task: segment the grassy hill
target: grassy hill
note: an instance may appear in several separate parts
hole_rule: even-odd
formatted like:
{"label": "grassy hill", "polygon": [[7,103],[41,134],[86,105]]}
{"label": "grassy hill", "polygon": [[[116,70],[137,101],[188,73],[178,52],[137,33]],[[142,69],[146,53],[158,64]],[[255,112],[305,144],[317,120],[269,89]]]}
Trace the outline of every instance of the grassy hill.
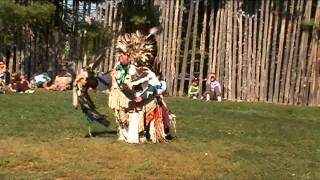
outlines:
{"label": "grassy hill", "polygon": [[107,115],[112,123],[108,130],[96,124],[92,128],[101,135],[94,138],[86,138],[87,132],[87,124],[81,112],[72,108],[70,92],[48,92],[40,91],[33,94],[0,94],[0,179],[51,179],[55,178],[70,179],[102,179],[106,178],[133,179],[244,179],[320,179],[320,109],[316,107],[299,107],[257,103],[207,102],[182,98],[167,98],[167,103],[177,116],[177,132],[178,138],[168,144],[150,144],[134,145],[116,141],[116,127],[112,113],[106,106],[108,98],[103,94],[92,94],[94,100],[100,111]]}

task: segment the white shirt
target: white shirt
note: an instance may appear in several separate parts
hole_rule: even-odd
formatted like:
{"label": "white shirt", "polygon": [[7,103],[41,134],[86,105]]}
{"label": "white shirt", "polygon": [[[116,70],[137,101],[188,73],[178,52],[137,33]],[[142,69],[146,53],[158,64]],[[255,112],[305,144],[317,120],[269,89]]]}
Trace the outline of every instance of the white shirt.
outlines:
{"label": "white shirt", "polygon": [[221,92],[221,87],[220,83],[216,80],[210,83],[210,85],[212,90],[216,88],[217,86]]}

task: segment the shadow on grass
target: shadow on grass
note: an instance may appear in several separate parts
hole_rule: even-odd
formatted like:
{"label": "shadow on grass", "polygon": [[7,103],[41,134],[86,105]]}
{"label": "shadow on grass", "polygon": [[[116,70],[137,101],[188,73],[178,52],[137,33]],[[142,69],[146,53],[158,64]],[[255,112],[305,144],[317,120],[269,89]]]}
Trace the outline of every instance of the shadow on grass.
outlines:
{"label": "shadow on grass", "polygon": [[[117,131],[113,130],[105,130],[107,131],[92,132],[91,131],[92,136],[91,137],[116,137],[117,133]],[[85,134],[85,138],[90,138],[90,135],[88,133],[86,136]]]}

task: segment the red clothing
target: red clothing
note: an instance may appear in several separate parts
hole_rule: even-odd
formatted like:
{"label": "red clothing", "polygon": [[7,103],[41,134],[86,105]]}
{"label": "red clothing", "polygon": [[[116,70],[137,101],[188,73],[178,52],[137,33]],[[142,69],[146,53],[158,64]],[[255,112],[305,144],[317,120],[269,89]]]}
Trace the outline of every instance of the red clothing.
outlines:
{"label": "red clothing", "polygon": [[27,82],[25,81],[21,82],[17,82],[16,85],[14,85],[11,87],[17,91],[15,92],[24,92],[30,89]]}

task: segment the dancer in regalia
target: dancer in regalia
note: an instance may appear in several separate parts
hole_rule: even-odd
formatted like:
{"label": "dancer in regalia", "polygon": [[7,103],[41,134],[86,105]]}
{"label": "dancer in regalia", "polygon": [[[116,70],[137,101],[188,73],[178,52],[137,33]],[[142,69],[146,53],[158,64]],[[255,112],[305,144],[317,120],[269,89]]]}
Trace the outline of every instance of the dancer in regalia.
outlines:
{"label": "dancer in regalia", "polygon": [[[73,94],[73,103],[76,108],[79,102],[82,111],[90,122],[98,122],[105,126],[109,125],[109,121],[101,114],[97,110],[88,93],[88,89],[102,89],[97,87],[103,87],[109,90],[109,100],[108,105],[113,111],[118,124],[118,140],[130,143],[143,143],[149,140],[155,143],[160,142],[166,142],[174,136],[175,130],[175,115],[169,111],[161,95],[162,90],[160,81],[152,70],[153,62],[156,55],[156,43],[152,33],[146,36],[138,32],[127,34],[120,36],[117,42],[116,56],[118,61],[112,71],[101,76],[95,74],[94,70],[99,62],[96,62],[84,68],[78,75],[74,83]],[[91,137],[91,129],[89,124],[89,134]]]}
{"label": "dancer in regalia", "polygon": [[119,62],[116,65],[112,73],[113,81],[109,97],[109,105],[114,111],[119,126],[118,131],[119,135],[118,139],[131,143],[141,143],[150,140],[155,143],[158,142],[165,142],[172,137],[169,127],[174,125],[175,121],[174,115],[169,112],[162,98],[158,93],[161,85],[155,74],[151,69],[156,53],[156,43],[152,34],[146,36],[137,31],[136,33],[127,34],[120,36],[117,42],[117,57]]}

